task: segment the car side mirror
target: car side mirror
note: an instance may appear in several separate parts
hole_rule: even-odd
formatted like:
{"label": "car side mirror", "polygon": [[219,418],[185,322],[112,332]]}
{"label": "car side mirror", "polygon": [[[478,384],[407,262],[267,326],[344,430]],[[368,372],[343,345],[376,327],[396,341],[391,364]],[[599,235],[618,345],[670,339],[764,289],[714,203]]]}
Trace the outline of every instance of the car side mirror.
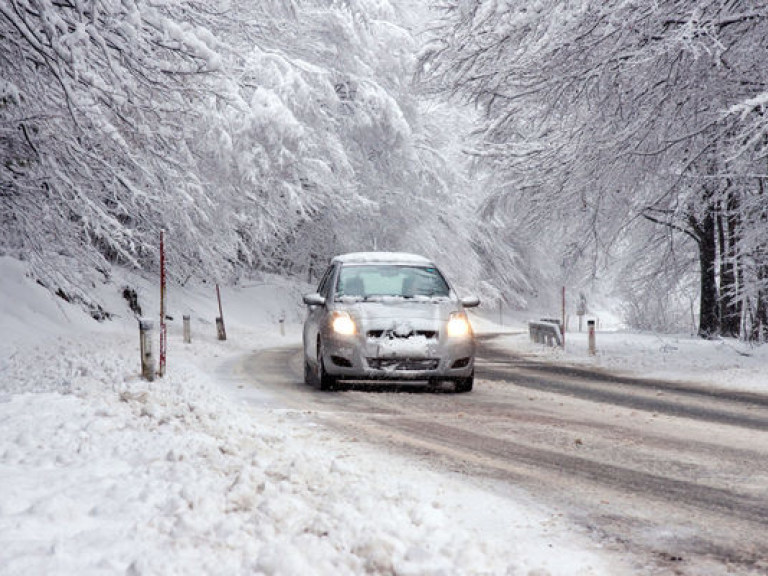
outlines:
{"label": "car side mirror", "polygon": [[461,303],[464,308],[471,308],[479,306],[480,302],[479,298],[475,296],[465,297],[460,299]]}
{"label": "car side mirror", "polygon": [[321,306],[325,304],[325,298],[318,293],[307,294],[303,295],[303,301],[306,305],[313,306]]}

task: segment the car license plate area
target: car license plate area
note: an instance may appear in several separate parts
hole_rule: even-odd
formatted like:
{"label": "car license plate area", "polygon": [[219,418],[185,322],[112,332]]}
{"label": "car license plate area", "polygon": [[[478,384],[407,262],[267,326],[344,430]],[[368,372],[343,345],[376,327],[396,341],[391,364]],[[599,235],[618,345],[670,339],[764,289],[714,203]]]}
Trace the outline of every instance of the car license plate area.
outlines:
{"label": "car license plate area", "polygon": [[390,359],[426,359],[436,356],[433,352],[433,343],[423,336],[410,336],[412,337],[390,338],[381,338],[376,343],[375,353],[368,355],[375,358]]}
{"label": "car license plate area", "polygon": [[393,371],[417,371],[436,370],[439,364],[439,359],[425,358],[367,358],[369,368],[380,370]]}

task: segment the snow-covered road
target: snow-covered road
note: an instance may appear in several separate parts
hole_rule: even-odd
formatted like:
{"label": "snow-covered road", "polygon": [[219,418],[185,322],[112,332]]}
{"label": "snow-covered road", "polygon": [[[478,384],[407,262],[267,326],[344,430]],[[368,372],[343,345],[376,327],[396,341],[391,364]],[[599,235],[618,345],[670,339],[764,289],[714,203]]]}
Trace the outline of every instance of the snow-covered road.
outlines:
{"label": "snow-covered road", "polygon": [[488,337],[480,348],[477,389],[469,396],[421,393],[419,386],[408,386],[393,394],[389,386],[349,385],[341,392],[323,394],[301,384],[301,353],[295,348],[270,349],[245,357],[237,369],[247,387],[270,390],[288,406],[340,433],[342,438],[364,440],[439,472],[456,472],[507,500],[523,488],[559,512],[562,522],[589,530],[596,542],[631,559],[637,572],[691,574],[762,574],[768,567],[768,399],[760,394],[710,389],[696,385],[622,377],[583,368],[553,367],[498,348]]}

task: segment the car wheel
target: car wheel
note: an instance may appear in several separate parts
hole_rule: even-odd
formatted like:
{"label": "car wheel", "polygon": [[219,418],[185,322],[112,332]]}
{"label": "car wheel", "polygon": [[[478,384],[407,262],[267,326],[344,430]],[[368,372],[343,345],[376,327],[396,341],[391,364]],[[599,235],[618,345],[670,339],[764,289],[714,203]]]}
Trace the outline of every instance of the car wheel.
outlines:
{"label": "car wheel", "polygon": [[460,378],[455,380],[455,384],[454,391],[457,393],[464,393],[472,391],[474,379],[474,375],[464,378]]}
{"label": "car wheel", "polygon": [[327,373],[324,365],[322,349],[322,343],[318,341],[317,354],[317,375],[316,375],[320,390],[325,391],[333,390],[336,386],[337,382],[337,378]]}
{"label": "car wheel", "polygon": [[309,362],[305,356],[304,361],[304,383],[307,385],[314,385],[315,379],[315,375]]}

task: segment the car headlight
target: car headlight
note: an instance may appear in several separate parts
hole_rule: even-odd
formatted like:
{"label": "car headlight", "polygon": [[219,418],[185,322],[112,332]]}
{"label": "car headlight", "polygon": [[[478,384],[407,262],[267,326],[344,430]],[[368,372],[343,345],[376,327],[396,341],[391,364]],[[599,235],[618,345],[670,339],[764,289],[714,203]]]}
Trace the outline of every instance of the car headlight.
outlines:
{"label": "car headlight", "polygon": [[447,333],[449,337],[462,337],[467,336],[470,332],[470,325],[465,313],[455,312],[450,315],[447,325]]}
{"label": "car headlight", "polygon": [[342,335],[353,335],[356,331],[356,327],[354,322],[348,313],[343,311],[338,311],[334,313],[334,317],[332,321],[332,327],[335,333]]}

